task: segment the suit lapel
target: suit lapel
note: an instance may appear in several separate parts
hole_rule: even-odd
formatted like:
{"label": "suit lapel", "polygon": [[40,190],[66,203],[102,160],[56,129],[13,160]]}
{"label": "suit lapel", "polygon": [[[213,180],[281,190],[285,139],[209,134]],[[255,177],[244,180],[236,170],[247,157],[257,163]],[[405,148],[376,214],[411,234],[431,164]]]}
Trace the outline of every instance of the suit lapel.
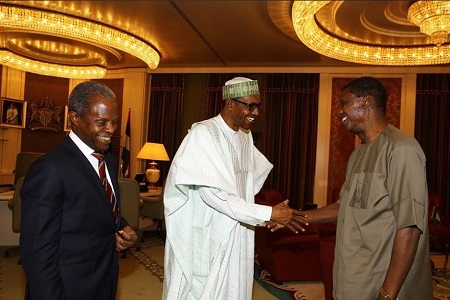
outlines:
{"label": "suit lapel", "polygon": [[95,190],[98,194],[100,198],[109,203],[102,183],[97,173],[94,169],[91,164],[80,150],[70,138],[66,138],[65,143],[71,155],[71,160],[73,164],[73,168],[79,169],[86,176],[86,180]]}
{"label": "suit lapel", "polygon": [[[88,160],[76,145],[70,138],[65,139],[65,144],[66,144],[71,157],[72,158],[73,168],[77,168],[86,175],[86,180],[95,190],[99,197],[94,197],[102,200],[108,209],[112,216],[114,215],[113,211],[112,206],[108,198],[103,185],[97,173],[94,169],[91,164]],[[120,203],[118,181],[118,167],[114,157],[110,152],[105,155],[105,160],[115,193],[117,204],[120,208]],[[116,224],[117,228],[119,231],[120,219]],[[120,218],[120,209],[119,211],[119,219]]]}

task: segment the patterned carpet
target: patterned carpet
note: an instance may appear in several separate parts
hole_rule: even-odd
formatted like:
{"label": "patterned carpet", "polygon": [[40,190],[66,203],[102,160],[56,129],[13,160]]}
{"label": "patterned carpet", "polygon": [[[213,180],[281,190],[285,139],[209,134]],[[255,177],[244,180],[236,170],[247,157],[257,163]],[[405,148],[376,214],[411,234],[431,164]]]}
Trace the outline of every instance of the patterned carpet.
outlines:
{"label": "patterned carpet", "polygon": [[[278,299],[285,300],[319,300],[323,298],[323,288],[321,283],[305,283],[298,285],[278,285],[272,281],[269,273],[261,268],[256,261],[255,266],[255,281],[271,294]],[[162,282],[164,277],[163,262],[163,252],[161,248],[165,245],[162,240],[156,237],[147,240],[141,245],[141,251],[137,251],[136,249],[130,249],[129,254],[135,259],[147,270],[161,282]],[[305,290],[306,289],[307,293],[299,292]]]}
{"label": "patterned carpet", "polygon": [[[279,285],[272,280],[271,275],[260,266],[257,260],[255,260],[255,272],[254,277],[256,282],[278,299],[283,300],[316,300],[323,299],[322,284],[318,282],[304,283],[290,283]],[[162,257],[158,257],[157,253],[161,251],[161,247],[165,246],[161,239],[155,237],[145,241],[142,245],[142,250],[131,249],[130,254],[154,276],[162,283],[164,276]],[[433,277],[433,300],[450,300],[450,282],[444,279],[442,272],[436,271]],[[450,278],[450,272],[448,272],[448,278]],[[0,262],[0,272],[2,271]]]}
{"label": "patterned carpet", "polygon": [[301,292],[297,290],[298,288],[292,285],[279,285],[275,283],[272,279],[270,274],[260,266],[257,260],[255,258],[255,265],[254,278],[258,284],[259,284],[263,287],[274,296],[282,300],[292,300],[290,299],[299,300],[307,300],[306,296]]}
{"label": "patterned carpet", "polygon": [[[164,247],[164,241],[157,237],[153,237],[146,240],[141,246],[141,251],[139,251],[134,248],[130,249],[129,253],[141,264],[156,277],[158,278],[160,282],[163,282],[164,277],[163,262],[161,259],[158,261],[154,259],[154,255],[150,251],[154,251],[155,247],[160,247],[160,246]],[[158,252],[161,252],[160,248]]]}
{"label": "patterned carpet", "polygon": [[[142,284],[145,288],[145,294],[137,284],[132,285],[128,282],[124,281],[128,278],[122,278],[123,284],[123,296],[117,299],[156,299],[155,289],[159,294],[164,275],[163,266],[164,244],[162,240],[158,238],[152,238],[146,240],[142,245],[142,251],[137,251],[134,249],[129,250],[129,258],[123,261],[125,263],[129,260],[138,262],[134,266],[141,264],[151,274],[150,277],[156,277],[157,281],[156,285],[149,287],[149,277],[145,278],[143,274],[139,277],[133,276],[129,279],[135,283],[142,278]],[[277,299],[286,300],[324,300],[322,282],[293,282],[283,285],[278,285],[271,280],[271,275],[255,262],[255,281]],[[23,295],[25,280],[21,266],[17,264],[18,257],[16,256],[6,259],[3,256],[6,247],[0,247],[0,300],[16,300],[23,299]],[[445,280],[441,271],[434,272],[433,281],[434,295],[433,300],[450,300],[450,280]],[[432,259],[438,267],[443,266],[443,255],[431,255]],[[125,287],[132,290],[133,293],[125,293]],[[129,295],[132,294],[140,294],[135,298]],[[130,266],[134,271],[136,267]],[[450,278],[450,270],[447,277]]]}
{"label": "patterned carpet", "polygon": [[[433,272],[433,300],[450,300],[450,284],[449,280],[446,280],[443,272],[438,269]],[[447,272],[447,278],[450,278],[450,272]]]}
{"label": "patterned carpet", "polygon": [[450,300],[450,286],[449,282],[444,279],[439,277],[433,276],[433,300]]}
{"label": "patterned carpet", "polygon": [[[293,282],[280,285],[276,284],[272,279],[270,274],[261,267],[255,259],[255,280],[268,291],[273,295],[279,299],[286,300],[317,300],[324,299],[324,295],[314,294],[314,292],[317,292],[317,288],[308,286],[308,283],[301,283],[301,284]],[[438,267],[433,273],[433,300],[450,300],[450,270],[447,271],[447,276],[448,280],[446,280],[442,271]],[[435,261],[437,266],[443,266],[443,259],[442,255],[431,255],[432,260]]]}
{"label": "patterned carpet", "polygon": [[[445,258],[444,254],[435,253],[431,253],[431,257],[433,270],[433,300],[450,300],[450,280],[446,280],[444,274],[443,269]],[[450,271],[447,271],[447,278],[450,278]]]}

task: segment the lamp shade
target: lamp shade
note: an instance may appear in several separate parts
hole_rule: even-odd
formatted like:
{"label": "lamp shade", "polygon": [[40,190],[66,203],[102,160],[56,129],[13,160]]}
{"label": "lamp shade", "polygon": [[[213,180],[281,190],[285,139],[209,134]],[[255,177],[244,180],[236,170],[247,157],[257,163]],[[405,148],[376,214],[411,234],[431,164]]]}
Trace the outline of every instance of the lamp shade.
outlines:
{"label": "lamp shade", "polygon": [[163,144],[157,143],[150,143],[148,142],[144,144],[144,145],[141,149],[137,155],[137,158],[142,159],[154,160],[161,161],[170,161],[169,157],[167,153]]}

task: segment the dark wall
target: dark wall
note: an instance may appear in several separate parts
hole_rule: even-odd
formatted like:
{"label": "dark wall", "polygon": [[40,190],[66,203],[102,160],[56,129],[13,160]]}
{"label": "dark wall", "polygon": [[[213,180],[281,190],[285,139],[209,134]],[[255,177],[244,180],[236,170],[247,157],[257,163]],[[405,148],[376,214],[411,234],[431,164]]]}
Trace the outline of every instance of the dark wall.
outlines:
{"label": "dark wall", "polygon": [[[26,128],[22,130],[21,152],[47,152],[61,142],[67,134],[64,131],[64,108],[68,101],[69,87],[69,79],[46,76],[30,73],[26,73],[25,78],[25,83],[24,100],[27,101],[27,115]],[[38,112],[36,117],[41,119],[45,123],[35,120],[30,120],[34,110],[46,107],[45,111]]]}

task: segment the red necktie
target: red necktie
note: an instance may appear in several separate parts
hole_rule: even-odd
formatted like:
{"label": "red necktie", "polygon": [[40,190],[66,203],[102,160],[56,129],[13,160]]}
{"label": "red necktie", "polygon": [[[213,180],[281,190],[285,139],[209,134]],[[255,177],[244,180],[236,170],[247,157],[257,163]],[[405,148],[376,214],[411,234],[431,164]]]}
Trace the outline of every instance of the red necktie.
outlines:
{"label": "red necktie", "polygon": [[93,153],[92,155],[98,159],[98,162],[99,176],[105,188],[105,189],[108,199],[113,206],[113,210],[115,219],[117,221],[119,213],[119,210],[116,199],[112,190],[111,186],[108,181],[106,177],[106,164],[103,155],[98,153]]}

